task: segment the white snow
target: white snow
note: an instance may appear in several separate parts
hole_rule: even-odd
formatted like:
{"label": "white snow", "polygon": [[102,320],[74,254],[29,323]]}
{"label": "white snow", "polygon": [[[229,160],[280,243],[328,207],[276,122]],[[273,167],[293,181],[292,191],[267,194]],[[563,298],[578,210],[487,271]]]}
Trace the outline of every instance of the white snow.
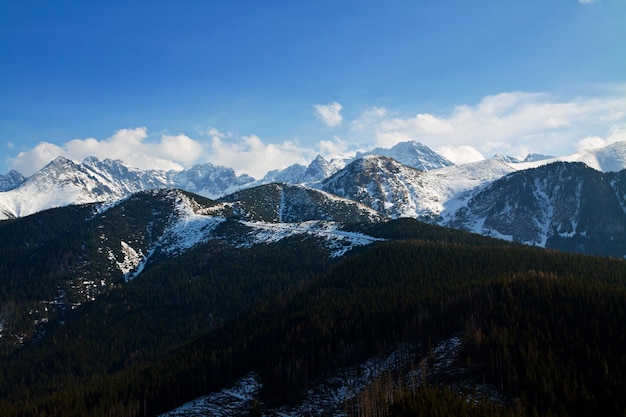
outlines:
{"label": "white snow", "polygon": [[364,234],[353,232],[348,232],[341,230],[339,223],[327,221],[311,221],[296,223],[273,223],[242,221],[241,223],[252,229],[248,236],[250,240],[239,245],[239,247],[250,247],[254,245],[261,244],[274,243],[291,236],[300,235],[305,235],[324,238],[331,252],[331,257],[339,257],[355,247],[362,246],[381,240]]}
{"label": "white snow", "polygon": [[[176,213],[171,223],[157,245],[162,252],[172,255],[177,255],[199,244],[207,241],[211,236],[211,232],[221,223],[226,220],[222,217],[209,215],[194,211],[194,206],[189,198],[181,194],[177,203]],[[205,213],[209,213],[213,210],[209,209],[201,212]]]}
{"label": "white snow", "polygon": [[121,241],[121,248],[123,256],[123,260],[120,262],[116,260],[116,264],[118,268],[124,275],[127,281],[130,276],[130,272],[134,270],[143,262],[144,256],[141,250],[137,251],[131,247],[127,242]]}
{"label": "white snow", "polygon": [[529,162],[511,163],[510,165],[514,167],[518,170],[533,168],[560,161],[565,162],[581,162],[598,171],[605,172],[617,172],[626,169],[626,141],[619,141],[605,147],[581,150],[571,154],[542,160],[533,162]]}
{"label": "white snow", "polygon": [[252,402],[257,395],[260,388],[257,376],[252,372],[236,382],[233,386],[218,392],[198,398],[183,405],[172,411],[162,414],[161,417],[178,417],[201,416],[225,417],[239,415],[244,415],[250,408]]}

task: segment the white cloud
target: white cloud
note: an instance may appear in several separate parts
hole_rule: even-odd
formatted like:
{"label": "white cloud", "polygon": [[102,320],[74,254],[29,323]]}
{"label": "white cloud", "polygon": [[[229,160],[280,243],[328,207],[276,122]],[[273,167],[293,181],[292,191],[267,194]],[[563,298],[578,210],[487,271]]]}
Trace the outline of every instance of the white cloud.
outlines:
{"label": "white cloud", "polygon": [[332,127],[340,125],[343,120],[343,116],[339,112],[343,109],[342,105],[336,102],[325,104],[320,104],[314,105],[315,113],[318,118],[324,122],[328,126]]}
{"label": "white cloud", "polygon": [[371,130],[375,125],[383,120],[388,114],[388,110],[383,107],[371,107],[366,109],[361,113],[357,119],[353,120],[350,124],[352,129],[358,131],[362,131]]}
{"label": "white cloud", "polygon": [[332,140],[325,140],[319,141],[316,145],[319,154],[327,158],[331,158],[337,155],[343,155],[351,152],[349,143],[339,137],[335,136]]}
{"label": "white cloud", "polygon": [[596,2],[599,0],[578,0],[578,3],[583,4],[591,4]]}
{"label": "white cloud", "polygon": [[525,151],[552,154],[566,154],[573,151],[573,145],[582,138],[604,134],[617,125],[626,121],[626,96],[622,93],[610,97],[561,99],[545,93],[510,92],[485,97],[475,105],[462,105],[455,108],[447,115],[421,113],[408,117],[389,117],[388,112],[373,118],[371,113],[364,114],[351,124],[353,134],[363,140],[363,135],[369,132],[370,140],[375,146],[390,147],[402,141],[413,140],[420,141],[434,149],[441,149],[453,155],[462,156],[453,150],[468,146],[490,158],[495,152],[523,158]]}
{"label": "white cloud", "polygon": [[479,161],[485,159],[483,155],[478,151],[474,148],[470,146],[441,146],[433,149],[438,153],[456,164],[460,164]]}
{"label": "white cloud", "polygon": [[192,163],[197,160],[199,155],[202,155],[203,151],[203,146],[198,142],[183,134],[175,136],[164,135],[159,145],[158,153],[164,157],[175,161],[179,161],[186,164]]}
{"label": "white cloud", "polygon": [[185,165],[193,162],[202,156],[202,148],[201,144],[184,135],[172,136],[164,134],[157,143],[146,141],[148,135],[146,127],[123,129],[117,131],[109,138],[102,140],[92,138],[71,140],[61,145],[57,145],[46,142],[42,142],[30,150],[21,152],[14,158],[10,160],[11,166],[26,175],[30,175],[58,156],[64,156],[76,161],[82,161],[85,157],[94,156],[100,159],[119,159],[132,166],[143,169],[161,169],[165,170],[180,169]]}
{"label": "white cloud", "polygon": [[577,145],[577,150],[593,149],[598,148],[604,147],[609,145],[612,143],[608,139],[602,138],[598,136],[589,136],[578,141],[576,145]]}
{"label": "white cloud", "polygon": [[240,140],[229,142],[224,141],[219,135],[214,135],[210,144],[208,160],[215,164],[224,165],[232,168],[239,174],[246,173],[258,179],[262,178],[268,171],[279,168],[284,168],[295,163],[308,164],[314,156],[314,151],[300,147],[296,142],[286,141],[277,144],[265,143],[255,134],[248,136],[244,136]]}
{"label": "white cloud", "polygon": [[56,145],[46,142],[41,142],[33,148],[25,152],[21,152],[14,158],[10,160],[11,167],[24,175],[29,176],[47,164],[56,157],[64,154],[63,149]]}
{"label": "white cloud", "polygon": [[142,169],[178,170],[195,164],[208,162],[233,168],[239,174],[246,173],[260,180],[269,170],[286,167],[295,163],[308,164],[318,153],[326,157],[345,152],[349,145],[337,136],[331,140],[323,140],[309,147],[302,147],[295,141],[285,141],[278,143],[266,143],[257,135],[237,137],[231,133],[224,133],[212,127],[202,133],[211,138],[202,142],[183,134],[175,135],[164,134],[158,139],[150,138],[146,127],[131,129],[120,129],[104,141],[93,138],[71,140],[59,145],[43,142],[31,149],[20,153],[9,161],[12,167],[28,177],[58,156],[64,156],[78,162],[89,156],[94,156],[100,159],[119,159],[132,166]]}
{"label": "white cloud", "polygon": [[589,136],[582,139],[577,142],[576,145],[577,150],[591,149],[604,147],[612,144],[619,141],[626,141],[626,125],[614,125],[610,130],[607,137],[593,136]]}
{"label": "white cloud", "polygon": [[[286,167],[294,163],[307,164],[318,154],[328,159],[336,155],[353,155],[356,150],[369,150],[376,146],[390,147],[402,141],[418,140],[456,163],[475,161],[499,153],[522,158],[529,152],[566,156],[580,148],[603,146],[626,138],[626,89],[614,89],[611,96],[562,99],[543,93],[511,92],[485,97],[476,104],[455,106],[446,114],[435,114],[422,111],[409,116],[403,116],[382,107],[365,108],[358,117],[348,123],[332,138],[315,138],[303,144],[296,140],[287,140],[276,143],[266,142],[256,135],[241,136],[212,127],[196,131],[201,140],[182,134],[149,134],[146,127],[120,129],[107,139],[75,139],[59,144],[43,142],[8,161],[11,167],[29,176],[60,154],[78,162],[88,156],[94,156],[100,159],[120,159],[129,165],[144,169],[181,169],[195,164],[208,162],[233,168],[239,174],[245,173],[260,179],[270,170]],[[339,115],[341,107],[338,103],[336,108],[328,113]]]}

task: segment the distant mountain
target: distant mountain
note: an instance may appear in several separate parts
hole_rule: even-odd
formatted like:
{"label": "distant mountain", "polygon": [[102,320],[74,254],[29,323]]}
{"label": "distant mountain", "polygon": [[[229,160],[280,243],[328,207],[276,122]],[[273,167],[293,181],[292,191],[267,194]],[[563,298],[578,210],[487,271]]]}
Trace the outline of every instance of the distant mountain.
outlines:
{"label": "distant mountain", "polygon": [[554,156],[544,155],[543,154],[529,153],[522,162],[534,162],[551,159],[555,158]]}
{"label": "distant mountain", "polygon": [[368,152],[361,153],[357,153],[356,159],[368,156],[385,156],[393,159],[407,166],[415,168],[424,171],[428,171],[453,165],[455,164],[421,143],[416,141],[408,141],[399,143],[389,149],[381,148],[376,148]]}
{"label": "distant mountain", "polygon": [[14,170],[12,170],[5,175],[0,175],[0,192],[9,191],[21,185],[26,179],[22,174]]}
{"label": "distant mountain", "polygon": [[598,171],[605,172],[617,172],[626,169],[626,141],[619,141],[605,147],[582,150],[576,152],[569,155],[552,157],[531,154],[523,161],[515,165],[516,169],[523,169],[534,168],[543,165],[559,161],[568,162],[581,162]]}
{"label": "distant mountain", "polygon": [[495,154],[493,158],[501,161],[507,163],[517,163],[521,162],[519,159],[512,156],[505,155],[501,154]]}
{"label": "distant mountain", "polygon": [[563,250],[626,257],[626,170],[618,173],[602,173],[581,163],[556,162],[536,168],[513,173],[495,181],[473,195],[464,206],[459,208],[445,224],[452,227],[532,245]]}
{"label": "distant mountain", "polygon": [[0,195],[0,212],[6,217],[22,217],[48,208],[99,201],[113,201],[121,198],[143,189],[147,186],[156,187],[163,184],[155,178],[145,178],[141,171],[130,169],[119,162],[109,160],[101,162],[93,158],[86,159],[83,164],[78,164],[64,157],[58,157],[25,181],[20,186]]}
{"label": "distant mountain", "polygon": [[571,155],[560,158],[558,159],[569,162],[582,162],[596,170],[604,172],[617,172],[626,169],[626,141],[620,141],[604,147],[579,151]]}
{"label": "distant mountain", "polygon": [[168,174],[169,181],[167,186],[179,188],[210,198],[217,198],[235,191],[252,183],[255,179],[245,174],[237,176],[232,168],[205,163],[205,164],[196,165],[189,169],[178,171],[170,171]]}
{"label": "distant mountain", "polygon": [[318,155],[307,167],[299,164],[292,165],[282,170],[271,171],[261,180],[253,185],[259,185],[274,182],[280,182],[292,184],[308,183],[307,184],[320,182],[346,167],[346,165],[359,159],[370,156],[385,156],[391,158],[404,165],[424,171],[432,170],[454,165],[453,163],[419,142],[415,141],[408,141],[397,144],[391,148],[376,148],[367,152],[358,152],[354,158],[346,158],[336,157],[329,161]]}
{"label": "distant mountain", "polygon": [[272,183],[277,182],[293,184],[300,183],[303,176],[307,169],[307,167],[303,165],[299,164],[294,164],[282,169],[278,169],[270,171],[264,176],[264,178],[250,185],[254,186]]}
{"label": "distant mountain", "polygon": [[[87,158],[80,164],[60,156],[30,178],[25,179],[15,172],[2,176],[8,190],[0,193],[0,219],[23,217],[49,208],[96,202],[114,203],[141,191],[173,187],[215,199],[230,205],[231,214],[247,221],[280,222],[327,221],[348,222],[374,222],[407,217],[435,224],[464,229],[528,244],[566,250],[625,256],[624,242],[610,229],[621,224],[623,212],[612,208],[621,197],[619,172],[626,164],[626,142],[618,142],[604,148],[594,149],[555,159],[530,154],[523,163],[501,155],[487,160],[426,170],[417,169],[388,156],[368,155],[356,159],[345,166],[342,159],[325,160],[320,155],[307,166],[294,165],[284,170],[271,172],[260,182],[246,175],[237,176],[231,168],[204,164],[182,171],[138,170],[118,161]],[[405,142],[387,151],[409,160],[415,165],[416,158],[428,155],[432,164],[438,159],[414,142]],[[606,211],[587,221],[571,208],[580,201],[581,207],[598,207]],[[589,223],[584,232],[568,236],[567,222],[578,225]],[[555,160],[585,160],[585,165],[565,165]],[[570,180],[550,180],[562,175],[552,172],[559,166]],[[587,192],[571,195],[579,182]],[[596,190],[590,185],[599,181],[607,184]]]}
{"label": "distant mountain", "polygon": [[22,217],[49,208],[103,201],[112,202],[128,196],[139,191],[171,187],[182,188],[209,197],[218,197],[239,188],[254,180],[247,175],[237,176],[232,169],[211,164],[197,165],[188,170],[180,171],[140,170],[126,165],[121,161],[108,159],[101,161],[93,157],[86,158],[82,163],[76,163],[64,157],[58,157],[39,171],[16,187],[0,194],[0,219]]}
{"label": "distant mountain", "polygon": [[468,198],[467,194],[515,170],[508,165],[496,159],[486,160],[468,164],[456,165],[425,172],[401,164],[395,160],[387,157],[368,156],[355,161],[323,182],[318,186],[325,191],[360,202],[391,218],[411,217],[426,221],[437,223],[442,215],[462,204]]}
{"label": "distant mountain", "polygon": [[264,178],[254,183],[248,184],[253,186],[267,184],[274,182],[278,182],[290,184],[315,183],[323,180],[345,167],[345,162],[339,158],[328,161],[319,155],[307,166],[299,164],[294,164],[284,169],[273,170],[267,173]]}
{"label": "distant mountain", "polygon": [[319,187],[327,192],[359,202],[373,209],[387,217],[414,217],[420,185],[420,179],[422,172],[416,169],[402,164],[391,158],[382,156],[365,156],[354,161],[345,168],[322,182]]}

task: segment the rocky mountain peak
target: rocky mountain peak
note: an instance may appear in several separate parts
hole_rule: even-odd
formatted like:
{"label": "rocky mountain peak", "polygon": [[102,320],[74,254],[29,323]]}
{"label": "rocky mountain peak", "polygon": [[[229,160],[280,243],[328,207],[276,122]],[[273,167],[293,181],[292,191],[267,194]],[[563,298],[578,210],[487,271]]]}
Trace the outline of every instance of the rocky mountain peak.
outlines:
{"label": "rocky mountain peak", "polygon": [[408,141],[399,143],[388,149],[380,148],[376,148],[371,151],[357,154],[357,158],[374,155],[390,157],[403,164],[423,171],[427,171],[444,167],[454,165],[451,161],[440,155],[422,143],[415,141]]}

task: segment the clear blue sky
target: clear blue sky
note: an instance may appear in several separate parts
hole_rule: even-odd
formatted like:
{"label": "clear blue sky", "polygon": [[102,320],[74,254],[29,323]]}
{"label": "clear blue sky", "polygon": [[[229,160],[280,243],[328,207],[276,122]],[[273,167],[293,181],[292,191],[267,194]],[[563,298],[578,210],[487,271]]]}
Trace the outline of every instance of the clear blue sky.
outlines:
{"label": "clear blue sky", "polygon": [[78,159],[92,150],[95,156],[127,159],[136,165],[181,166],[210,161],[260,176],[267,169],[305,160],[318,153],[327,154],[384,145],[411,138],[451,156],[477,151],[488,157],[497,151],[520,155],[527,151],[558,153],[573,151],[582,144],[600,144],[626,137],[626,0],[528,0],[520,1],[400,0],[184,1],[23,1],[0,2],[0,174],[14,168],[29,174],[56,152]]}

